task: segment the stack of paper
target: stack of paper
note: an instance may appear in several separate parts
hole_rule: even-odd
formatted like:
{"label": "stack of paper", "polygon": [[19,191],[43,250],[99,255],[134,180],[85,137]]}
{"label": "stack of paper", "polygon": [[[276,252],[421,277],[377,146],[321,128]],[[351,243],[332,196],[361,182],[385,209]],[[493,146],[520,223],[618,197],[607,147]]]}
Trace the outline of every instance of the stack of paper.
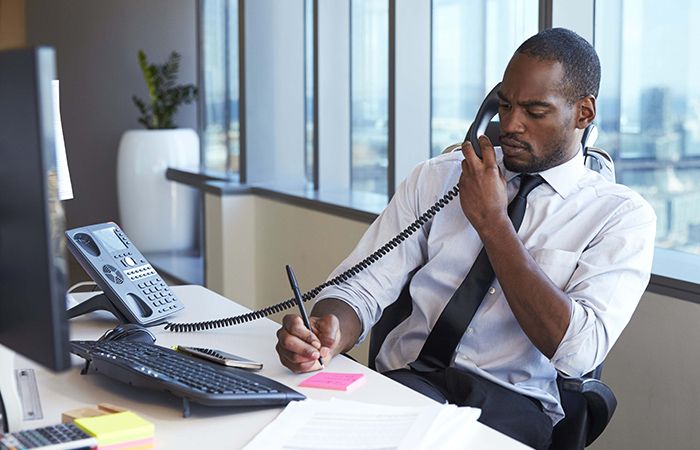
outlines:
{"label": "stack of paper", "polygon": [[480,414],[480,409],[437,404],[421,407],[403,407],[380,405],[335,399],[323,401],[309,399],[304,401],[290,403],[281,414],[246,446],[245,450],[298,449],[319,450],[340,449],[378,449],[389,450],[449,448],[451,442],[464,443],[473,429],[469,425],[477,420]]}
{"label": "stack of paper", "polygon": [[92,417],[75,418],[74,423],[88,434],[95,437],[98,442],[98,450],[142,450],[154,448],[154,425],[130,411]]}

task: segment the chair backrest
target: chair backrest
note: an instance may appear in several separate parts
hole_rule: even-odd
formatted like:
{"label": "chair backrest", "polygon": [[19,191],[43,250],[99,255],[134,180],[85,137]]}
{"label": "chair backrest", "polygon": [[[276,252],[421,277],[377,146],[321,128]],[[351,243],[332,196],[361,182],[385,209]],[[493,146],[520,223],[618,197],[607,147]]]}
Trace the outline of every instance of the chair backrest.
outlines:
{"label": "chair backrest", "polygon": [[[617,403],[613,392],[600,380],[602,364],[593,371],[580,379],[565,379],[560,376],[557,380],[566,417],[554,427],[551,449],[577,449],[589,445],[600,435],[611,418]],[[412,301],[409,290],[410,284],[412,273],[396,301],[385,309],[380,319],[373,327],[370,335],[368,367],[375,369],[375,361],[381,347],[388,334],[397,326],[409,317],[412,311]],[[585,165],[604,176],[607,180],[615,182],[614,162],[608,153],[601,149],[592,146],[598,135],[595,125],[591,124],[584,132],[582,139]],[[494,145],[499,145],[499,122],[493,121],[487,127],[486,134]],[[461,143],[449,146],[442,152],[445,153],[461,149]]]}

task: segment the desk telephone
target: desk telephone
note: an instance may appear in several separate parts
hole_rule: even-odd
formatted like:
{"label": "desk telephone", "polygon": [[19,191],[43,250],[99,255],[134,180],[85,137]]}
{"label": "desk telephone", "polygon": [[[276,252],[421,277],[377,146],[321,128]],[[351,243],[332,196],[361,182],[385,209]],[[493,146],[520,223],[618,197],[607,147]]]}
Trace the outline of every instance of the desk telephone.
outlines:
{"label": "desk telephone", "polygon": [[166,317],[184,308],[155,270],[116,224],[110,222],[72,229],[65,232],[69,249],[76,259],[103,292],[87,300],[68,310],[68,317],[72,318],[99,309],[108,310],[124,323],[134,323],[142,325],[153,325],[163,322]]}
{"label": "desk telephone", "polygon": [[[339,284],[354,276],[381,258],[395,248],[428,222],[459,193],[459,187],[456,185],[411,224],[377,250],[355,265],[339,275],[325,282],[302,295],[302,300],[307,301],[312,299],[326,287]],[[247,322],[296,307],[295,298],[290,299],[262,309],[241,315],[209,321],[193,323],[167,323],[165,328],[175,332],[185,332],[198,331],[225,327]],[[468,130],[465,140],[471,143],[477,155],[481,157],[480,147],[478,143],[478,136],[485,134],[491,120],[498,112],[500,101],[497,94],[502,83],[498,83],[488,94],[480,106],[474,121]]]}

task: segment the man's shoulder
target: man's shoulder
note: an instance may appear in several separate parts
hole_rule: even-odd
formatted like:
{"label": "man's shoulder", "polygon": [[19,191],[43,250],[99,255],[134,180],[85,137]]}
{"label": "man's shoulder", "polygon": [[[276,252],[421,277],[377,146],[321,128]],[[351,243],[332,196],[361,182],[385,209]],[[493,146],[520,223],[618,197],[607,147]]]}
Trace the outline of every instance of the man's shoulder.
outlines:
{"label": "man's shoulder", "polygon": [[451,167],[457,164],[461,164],[461,162],[464,158],[462,153],[459,149],[457,150],[446,153],[442,153],[427,160],[423,163],[433,168],[447,167]]}
{"label": "man's shoulder", "polygon": [[462,153],[458,151],[438,155],[418,163],[411,172],[407,178],[407,182],[421,185],[428,180],[438,181],[448,178],[455,173],[461,173],[461,162],[463,159]]}
{"label": "man's shoulder", "polygon": [[653,208],[648,201],[631,187],[608,180],[598,173],[591,170],[588,178],[588,182],[595,192],[597,197],[601,198],[614,199],[623,209],[636,210],[640,210],[651,217],[656,217]]}

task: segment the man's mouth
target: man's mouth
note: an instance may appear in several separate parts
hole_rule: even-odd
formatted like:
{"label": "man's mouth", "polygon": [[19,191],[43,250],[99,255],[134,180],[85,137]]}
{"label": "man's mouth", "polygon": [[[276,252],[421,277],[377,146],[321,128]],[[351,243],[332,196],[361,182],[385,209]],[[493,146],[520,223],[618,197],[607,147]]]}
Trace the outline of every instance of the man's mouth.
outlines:
{"label": "man's mouth", "polygon": [[527,150],[531,147],[528,144],[520,141],[508,138],[501,138],[501,146],[511,150],[521,151],[523,150]]}

